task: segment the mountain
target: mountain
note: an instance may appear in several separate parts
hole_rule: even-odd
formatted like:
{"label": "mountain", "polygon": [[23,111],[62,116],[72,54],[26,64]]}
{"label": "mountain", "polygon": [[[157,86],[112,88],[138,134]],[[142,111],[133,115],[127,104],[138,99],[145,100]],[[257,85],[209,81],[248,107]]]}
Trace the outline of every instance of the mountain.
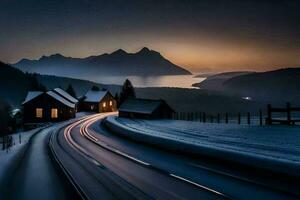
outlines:
{"label": "mountain", "polygon": [[[206,90],[171,88],[136,88],[136,93],[139,98],[149,98],[164,99],[174,108],[178,111],[187,112],[214,112],[212,113],[232,111],[236,113],[240,111],[258,110],[262,106],[255,102],[243,101],[239,98],[230,97]],[[26,95],[28,90],[30,90],[30,78],[32,75],[24,73],[21,71],[10,66],[0,62],[0,100],[3,99],[7,101],[15,107],[19,107]],[[71,83],[78,97],[88,91],[94,84],[100,88],[107,88],[114,94],[120,90],[120,86],[99,84],[89,81],[70,78],[36,74],[36,77],[39,83],[47,87],[48,90],[58,87],[65,89]]]}
{"label": "mountain", "polygon": [[97,56],[92,56],[84,58],[78,58],[66,57],[60,54],[56,54],[49,56],[43,56],[38,60],[33,60],[23,59],[13,65],[15,67],[24,71],[70,77],[83,78],[98,76],[112,75],[121,76],[147,76],[170,75],[188,75],[192,73],[172,63],[157,52],[144,47],[139,51],[135,53],[128,53],[124,50],[120,49],[110,54],[104,54]]}
{"label": "mountain", "polygon": [[203,81],[202,82],[193,84],[194,87],[198,87],[202,89],[205,89],[214,91],[218,91],[223,90],[223,83],[228,80],[234,77],[243,75],[250,74],[254,73],[255,72],[245,71],[237,71],[233,72],[227,72],[216,74],[209,76]]}
{"label": "mountain", "polygon": [[300,68],[285,68],[281,69],[272,71],[237,76],[225,81],[223,84],[223,88],[225,92],[245,97],[248,96],[260,101],[277,102],[285,103],[286,102],[291,102],[295,104],[300,105]]}
{"label": "mountain", "polygon": [[237,72],[223,73],[212,76],[200,83],[194,84],[198,87],[209,90],[214,91],[218,91],[224,93],[228,95],[232,95],[242,97],[251,97],[251,99],[256,101],[281,104],[289,101],[290,102],[295,104],[300,105],[300,68],[286,68],[277,70],[264,72]]}
{"label": "mountain", "polygon": [[13,104],[18,102],[14,101],[17,99],[21,99],[26,95],[27,91],[30,86],[30,82],[29,79],[26,75],[26,74],[21,71],[10,66],[4,63],[0,62],[0,92],[1,100],[4,100]]}

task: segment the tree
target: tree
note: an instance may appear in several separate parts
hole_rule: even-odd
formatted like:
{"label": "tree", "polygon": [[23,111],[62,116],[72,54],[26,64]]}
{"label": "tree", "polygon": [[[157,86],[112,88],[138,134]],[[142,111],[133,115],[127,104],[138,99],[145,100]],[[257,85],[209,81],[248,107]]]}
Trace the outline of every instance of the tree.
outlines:
{"label": "tree", "polygon": [[67,89],[66,92],[71,95],[71,96],[76,98],[77,97],[74,89],[72,85],[70,84],[69,84]]}
{"label": "tree", "polygon": [[11,116],[10,114],[11,110],[11,106],[6,102],[2,100],[0,100],[0,136],[2,136],[8,133],[8,130],[9,124],[11,121]]}
{"label": "tree", "polygon": [[10,127],[12,120],[11,113],[11,107],[7,102],[0,100],[0,138],[1,136],[3,141],[3,145],[2,149],[4,150],[6,146],[6,140],[7,136],[10,132]]}
{"label": "tree", "polygon": [[120,93],[120,97],[119,104],[120,106],[126,99],[130,98],[134,98],[136,97],[134,88],[131,82],[127,79],[126,79],[123,85],[122,89]]}
{"label": "tree", "polygon": [[91,90],[94,91],[100,91],[99,87],[94,85],[95,86],[92,86]]}
{"label": "tree", "polygon": [[119,103],[120,98],[119,100],[119,96],[118,92],[116,92],[114,98],[117,104],[118,109],[120,104]]}
{"label": "tree", "polygon": [[39,82],[37,78],[37,74],[35,72],[34,74],[26,73],[27,76],[29,80],[29,90],[36,91],[45,91],[48,89],[45,86],[40,83]]}

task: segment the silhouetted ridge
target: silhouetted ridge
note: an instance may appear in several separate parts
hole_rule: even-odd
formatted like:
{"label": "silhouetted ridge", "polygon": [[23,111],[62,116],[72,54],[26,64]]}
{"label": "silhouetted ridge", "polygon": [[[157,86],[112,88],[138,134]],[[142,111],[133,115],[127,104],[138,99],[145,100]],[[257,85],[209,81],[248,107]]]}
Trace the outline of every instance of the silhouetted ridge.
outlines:
{"label": "silhouetted ridge", "polygon": [[102,75],[123,75],[148,76],[171,75],[188,75],[192,73],[174,64],[165,58],[158,52],[151,50],[145,47],[135,53],[128,53],[122,49],[118,49],[110,54],[104,54],[97,56],[92,56],[84,58],[78,58],[66,57],[60,54],[56,54],[42,57],[38,60],[23,60],[13,65],[16,67],[24,71],[35,72],[43,74],[47,74],[70,77],[83,78],[79,75],[89,76]]}

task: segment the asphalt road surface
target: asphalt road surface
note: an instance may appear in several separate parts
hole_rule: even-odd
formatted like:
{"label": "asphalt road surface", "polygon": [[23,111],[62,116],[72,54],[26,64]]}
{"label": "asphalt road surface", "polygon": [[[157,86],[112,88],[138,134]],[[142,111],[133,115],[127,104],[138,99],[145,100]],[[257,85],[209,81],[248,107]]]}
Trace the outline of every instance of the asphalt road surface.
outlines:
{"label": "asphalt road surface", "polygon": [[21,160],[18,161],[16,170],[11,177],[7,180],[6,185],[3,192],[0,197],[0,199],[17,199],[24,200],[41,199],[45,200],[62,199],[78,199],[78,196],[75,191],[72,187],[64,178],[53,162],[49,153],[48,143],[51,132],[58,130],[55,125],[44,129],[31,138],[31,140],[26,149]]}
{"label": "asphalt road surface", "polygon": [[299,199],[299,182],[293,178],[278,176],[262,171],[245,168],[204,158],[198,158],[174,152],[169,152],[122,138],[115,135],[107,131],[101,124],[101,120],[112,113],[106,114],[96,114],[70,124],[63,129],[52,134],[50,145],[59,163],[73,185],[82,198],[91,199],[275,199]]}

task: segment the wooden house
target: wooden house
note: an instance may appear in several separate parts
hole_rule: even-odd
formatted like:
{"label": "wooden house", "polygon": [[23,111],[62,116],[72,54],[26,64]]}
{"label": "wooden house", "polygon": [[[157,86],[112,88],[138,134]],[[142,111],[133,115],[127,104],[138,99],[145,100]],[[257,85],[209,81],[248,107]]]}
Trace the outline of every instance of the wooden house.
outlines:
{"label": "wooden house", "polygon": [[127,100],[120,106],[119,111],[119,117],[131,118],[152,119],[167,119],[171,118],[175,111],[163,100],[139,99],[135,98],[133,99],[129,99]]}
{"label": "wooden house", "polygon": [[80,105],[81,111],[92,112],[96,112],[100,113],[105,112],[112,112],[117,111],[117,105],[116,101],[112,95],[109,91],[105,91],[89,90],[82,98]]}
{"label": "wooden house", "polygon": [[22,104],[23,108],[23,113],[24,123],[28,124],[29,123],[56,122],[76,117],[76,108],[77,100],[73,97],[72,97],[64,91],[58,88],[47,92],[32,91],[28,92],[25,100]]}

